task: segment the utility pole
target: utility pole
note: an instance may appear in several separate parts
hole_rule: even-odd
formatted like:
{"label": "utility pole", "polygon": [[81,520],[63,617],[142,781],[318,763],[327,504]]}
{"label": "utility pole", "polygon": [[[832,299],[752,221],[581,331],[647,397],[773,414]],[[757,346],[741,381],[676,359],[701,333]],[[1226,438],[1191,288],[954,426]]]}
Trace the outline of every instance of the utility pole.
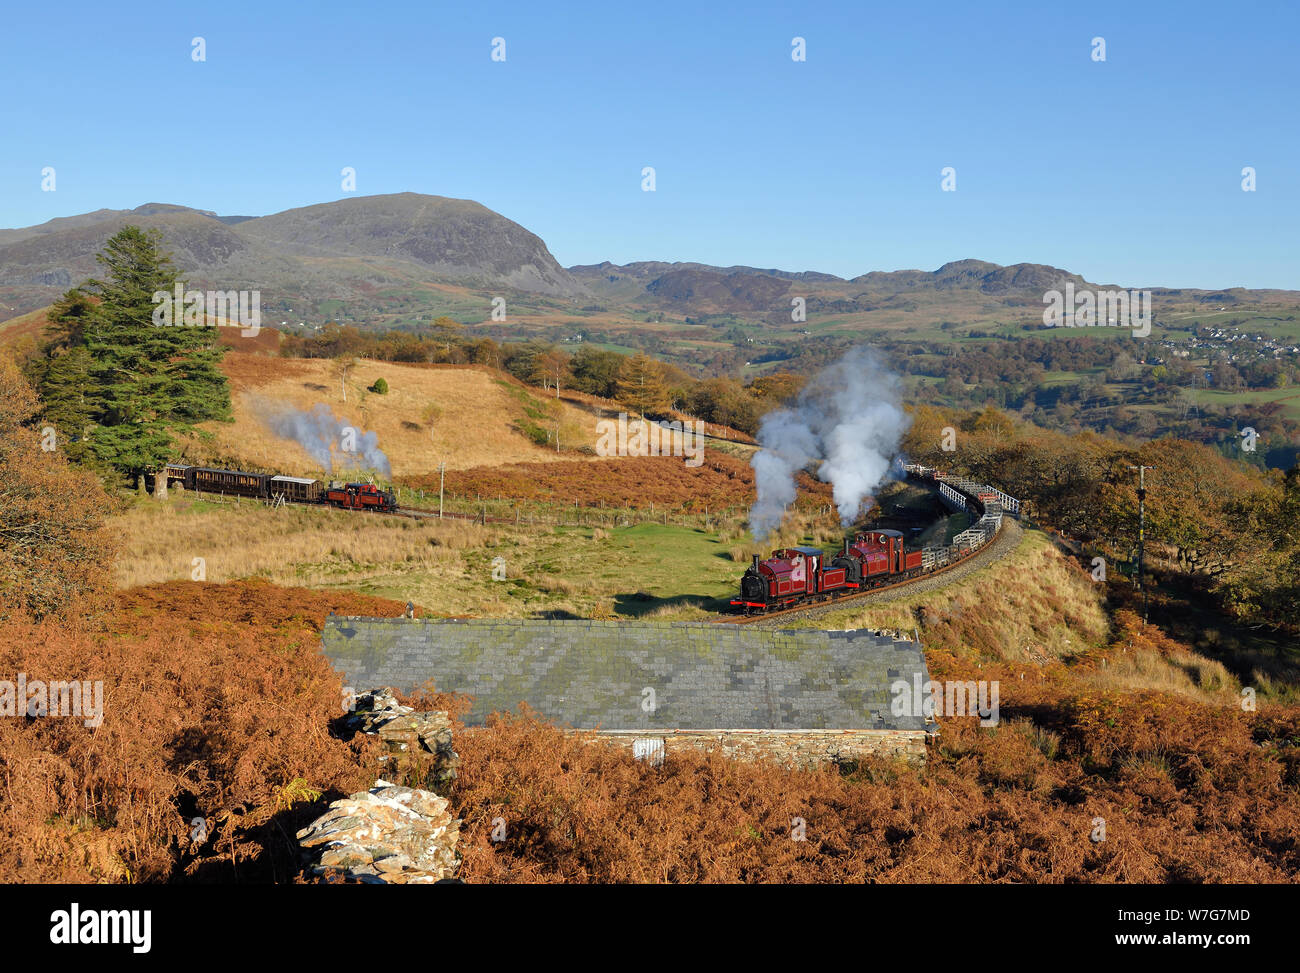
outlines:
{"label": "utility pole", "polygon": [[440,462],[438,469],[440,476],[439,514],[439,520],[443,519],[444,476],[445,472],[445,462]]}
{"label": "utility pole", "polygon": [[1145,471],[1156,469],[1150,466],[1140,465],[1127,468],[1139,471],[1139,484],[1137,493],[1139,502],[1139,528],[1137,554],[1137,585],[1143,599],[1143,623],[1146,624],[1148,619],[1148,595],[1147,590],[1143,583],[1143,565],[1145,530],[1145,520],[1144,505],[1146,493],[1145,482]]}

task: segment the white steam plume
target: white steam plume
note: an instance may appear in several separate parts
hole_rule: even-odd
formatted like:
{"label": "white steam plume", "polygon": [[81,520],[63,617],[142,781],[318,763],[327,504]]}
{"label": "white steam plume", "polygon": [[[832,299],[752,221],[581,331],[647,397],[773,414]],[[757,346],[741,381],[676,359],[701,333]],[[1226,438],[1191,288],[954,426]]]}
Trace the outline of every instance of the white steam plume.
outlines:
{"label": "white steam plume", "polygon": [[257,403],[255,408],[267,426],[278,436],[296,441],[327,471],[332,473],[339,469],[370,469],[391,479],[391,467],[387,456],[377,445],[377,433],[373,431],[363,432],[335,415],[327,405],[319,403],[310,411],[303,411],[284,404]]}
{"label": "white steam plume", "polygon": [[749,514],[749,526],[757,540],[764,540],[779,524],[796,495],[795,475],[811,463],[818,464],[817,476],[832,485],[834,500],[843,526],[851,526],[871,502],[871,493],[889,477],[891,464],[910,421],[901,405],[901,382],[866,348],[857,348],[813,376],[799,394],[794,405],[768,413],[761,422],[757,438],[761,449],[750,462],[756,474],[757,498]]}

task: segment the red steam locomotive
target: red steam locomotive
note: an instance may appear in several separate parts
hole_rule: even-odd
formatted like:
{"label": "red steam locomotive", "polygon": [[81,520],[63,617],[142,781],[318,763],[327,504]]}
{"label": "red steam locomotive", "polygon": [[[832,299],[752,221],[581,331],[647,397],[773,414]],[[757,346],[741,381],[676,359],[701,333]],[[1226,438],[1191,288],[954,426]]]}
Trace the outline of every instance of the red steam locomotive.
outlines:
{"label": "red steam locomotive", "polygon": [[916,576],[925,571],[921,549],[906,551],[901,531],[880,529],[859,533],[828,561],[822,549],[808,547],[780,549],[764,561],[757,554],[741,581],[740,597],[730,603],[747,612],[788,607],[798,603],[822,600]]}

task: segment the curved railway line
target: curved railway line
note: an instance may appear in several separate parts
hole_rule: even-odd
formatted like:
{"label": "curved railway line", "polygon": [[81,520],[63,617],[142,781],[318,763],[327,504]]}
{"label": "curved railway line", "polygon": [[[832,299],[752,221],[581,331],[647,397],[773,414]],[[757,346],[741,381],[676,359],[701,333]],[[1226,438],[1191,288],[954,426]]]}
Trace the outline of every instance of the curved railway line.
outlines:
{"label": "curved railway line", "polygon": [[977,550],[971,555],[959,561],[919,577],[900,581],[862,592],[842,596],[823,602],[817,602],[755,615],[721,615],[713,621],[718,624],[751,625],[762,626],[779,618],[799,617],[816,618],[838,611],[848,606],[864,607],[876,601],[887,601],[902,593],[899,589],[906,589],[908,593],[921,593],[946,586],[1006,557],[1018,547],[1023,535],[1023,529],[1018,523],[1008,520],[993,542]]}
{"label": "curved railway line", "polygon": [[940,575],[965,575],[979,563],[1000,559],[1018,544],[1021,531],[1011,518],[1019,518],[1020,502],[994,487],[917,464],[904,464],[907,477],[935,483],[940,498],[951,510],[968,512],[979,519],[945,546],[906,550],[898,531],[870,531],[858,534],[855,544],[845,541],[844,554],[835,556],[829,570],[823,551],[811,548],[780,549],[766,562],[758,558],[742,580],[740,598],[730,602],[741,611],[714,620],[721,624],[754,624],[767,619],[825,614],[849,602],[862,602],[874,596],[904,588],[923,591],[952,581],[952,577],[934,581]]}

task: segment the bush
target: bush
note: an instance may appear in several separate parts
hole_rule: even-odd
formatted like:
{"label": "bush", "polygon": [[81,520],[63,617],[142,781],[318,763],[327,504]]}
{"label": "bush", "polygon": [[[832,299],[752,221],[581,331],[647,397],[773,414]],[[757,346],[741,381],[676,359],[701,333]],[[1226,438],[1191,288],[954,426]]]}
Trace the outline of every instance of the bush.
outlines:
{"label": "bush", "polygon": [[384,378],[379,377],[370,388],[371,391],[381,395],[386,395],[389,390],[388,384]]}
{"label": "bush", "polygon": [[0,497],[4,497],[0,520],[0,620],[22,615],[32,619],[95,616],[111,601],[112,581],[109,567],[114,544],[104,521],[113,506],[94,475],[71,467],[62,446],[69,433],[38,420],[42,404],[12,361],[0,357]]}
{"label": "bush", "polygon": [[[102,723],[92,728],[81,718],[0,719],[0,773],[7,784],[0,805],[0,880],[12,882],[290,881],[300,865],[291,835],[322,812],[327,802],[373,783],[376,742],[370,736],[343,740],[330,731],[342,711],[342,680],[317,649],[326,612],[399,615],[401,603],[365,596],[280,588],[253,581],[214,586],[186,581],[135,589],[118,595],[120,609],[111,620],[111,649],[92,631],[50,620],[0,622],[0,672],[45,680],[102,680]],[[207,821],[196,838],[194,818]]]}

